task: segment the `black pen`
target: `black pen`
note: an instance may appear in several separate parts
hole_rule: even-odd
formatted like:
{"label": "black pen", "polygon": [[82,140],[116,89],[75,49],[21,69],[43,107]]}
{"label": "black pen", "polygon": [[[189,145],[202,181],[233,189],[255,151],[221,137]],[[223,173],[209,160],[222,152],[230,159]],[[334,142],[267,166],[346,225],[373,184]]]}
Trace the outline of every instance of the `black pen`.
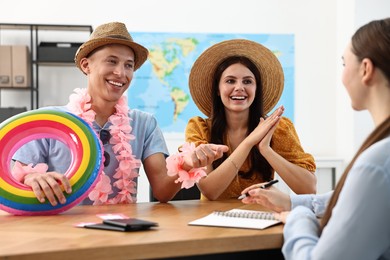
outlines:
{"label": "black pen", "polygon": [[[279,181],[276,178],[275,180],[271,180],[271,181],[259,186],[259,188],[264,189],[271,186]],[[250,196],[248,192],[244,194],[243,194],[238,197],[239,200],[240,198],[240,200],[246,197],[249,197]]]}

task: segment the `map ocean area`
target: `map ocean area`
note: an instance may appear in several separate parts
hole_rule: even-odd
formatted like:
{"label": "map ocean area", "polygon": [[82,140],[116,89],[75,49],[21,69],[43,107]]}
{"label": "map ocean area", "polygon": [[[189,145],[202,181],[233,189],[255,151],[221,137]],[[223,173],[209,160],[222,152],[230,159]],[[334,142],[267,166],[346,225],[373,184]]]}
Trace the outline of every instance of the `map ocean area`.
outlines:
{"label": "map ocean area", "polygon": [[131,33],[134,40],[149,49],[149,56],[147,61],[135,74],[132,84],[127,93],[130,109],[139,109],[151,113],[155,116],[162,131],[166,133],[183,133],[189,119],[194,116],[206,117],[203,113],[198,110],[191,97],[188,85],[189,74],[192,66],[201,53],[209,47],[222,41],[239,38],[255,41],[265,46],[272,51],[281,62],[285,76],[285,84],[283,94],[276,107],[283,104],[286,111],[284,115],[293,121],[294,109],[294,36],[290,34],[205,34],[183,33]]}

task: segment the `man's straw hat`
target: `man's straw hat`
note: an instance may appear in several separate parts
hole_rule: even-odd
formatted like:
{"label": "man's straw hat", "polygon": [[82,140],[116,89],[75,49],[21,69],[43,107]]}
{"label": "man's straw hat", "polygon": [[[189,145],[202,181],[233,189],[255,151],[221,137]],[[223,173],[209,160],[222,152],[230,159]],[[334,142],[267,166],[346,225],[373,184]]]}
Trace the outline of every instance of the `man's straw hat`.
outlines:
{"label": "man's straw hat", "polygon": [[284,86],[284,76],[282,67],[276,56],[268,49],[262,45],[256,42],[243,39],[235,39],[221,42],[212,46],[203,52],[195,62],[191,70],[189,78],[189,86],[191,95],[196,105],[206,116],[210,117],[212,113],[212,84],[216,68],[227,58],[233,56],[242,56],[246,57],[252,61],[258,69],[260,73],[263,91],[263,109],[265,114],[271,111],[277,103],[282,94]]}
{"label": "man's straw hat", "polygon": [[144,47],[134,42],[131,36],[126,28],[125,24],[118,22],[113,22],[104,24],[97,27],[92,33],[89,40],[82,44],[77,51],[75,55],[75,62],[77,67],[81,70],[80,63],[81,59],[88,56],[91,52],[100,47],[105,45],[112,44],[120,44],[128,46],[134,51],[135,59],[135,65],[134,70],[137,70],[146,60],[148,56],[148,50]]}

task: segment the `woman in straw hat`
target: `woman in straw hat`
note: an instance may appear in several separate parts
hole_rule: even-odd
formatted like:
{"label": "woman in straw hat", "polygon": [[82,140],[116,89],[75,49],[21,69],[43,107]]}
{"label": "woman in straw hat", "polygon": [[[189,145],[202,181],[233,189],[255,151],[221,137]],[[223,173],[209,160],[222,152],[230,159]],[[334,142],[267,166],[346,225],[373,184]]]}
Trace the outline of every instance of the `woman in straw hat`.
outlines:
{"label": "woman in straw hat", "polygon": [[[156,120],[152,115],[136,110],[129,110],[124,94],[131,82],[134,73],[146,60],[148,56],[148,50],[134,41],[123,23],[113,22],[98,26],[91,35],[89,40],[80,46],[75,56],[75,64],[88,78],[87,89],[75,89],[75,93],[70,96],[69,103],[65,106],[51,108],[71,112],[87,121],[99,135],[104,147],[104,171],[97,185],[82,204],[104,204],[131,203],[136,201],[138,171],[142,162],[152,188],[154,197],[163,202],[170,200],[180,188],[179,184],[175,183],[173,178],[167,175],[165,156],[169,155],[162,133],[157,124]],[[17,161],[16,166],[19,170],[18,180],[31,187],[41,202],[45,202],[45,197],[54,205],[66,203],[66,199],[58,182],[62,183],[65,191],[71,193],[71,187],[68,180],[62,173],[66,172],[71,162],[71,156],[66,146],[58,141],[37,140],[26,145],[15,154],[13,159]],[[38,163],[46,163],[49,173],[41,174],[28,164],[36,165]],[[213,152],[209,153],[210,159],[220,157],[223,153],[218,151],[218,146],[207,146]],[[193,166],[190,152],[182,168],[191,169]],[[203,166],[196,161],[195,166]]]}
{"label": "woman in straw hat", "polygon": [[[321,195],[287,195],[274,188],[263,190],[251,187],[242,192],[249,192],[250,196],[244,199],[243,203],[259,203],[281,214],[275,214],[285,223],[283,253],[286,259],[384,259],[390,259],[390,118],[390,18],[370,22],[357,30],[344,52],[343,59],[344,67],[342,81],[350,97],[353,110],[368,110],[371,115],[376,127],[363,144],[345,170],[334,191]],[[318,222],[317,217],[323,218]]]}
{"label": "woman in straw hat", "polygon": [[205,114],[208,118],[195,117],[190,119],[186,128],[185,136],[187,142],[192,142],[197,146],[208,143],[225,144],[230,148],[220,159],[207,162],[207,178],[200,179],[198,186],[203,196],[210,200],[236,198],[240,195],[242,190],[255,183],[262,183],[273,179],[275,170],[295,193],[316,193],[315,163],[313,157],[302,149],[297,134],[291,121],[283,116],[284,107],[279,107],[270,116],[266,116],[275,106],[283,91],[284,79],[282,68],[278,60],[272,52],[260,44],[248,40],[236,39],[222,42],[214,45],[201,54],[194,64],[189,77],[189,85],[192,98],[199,109]]}

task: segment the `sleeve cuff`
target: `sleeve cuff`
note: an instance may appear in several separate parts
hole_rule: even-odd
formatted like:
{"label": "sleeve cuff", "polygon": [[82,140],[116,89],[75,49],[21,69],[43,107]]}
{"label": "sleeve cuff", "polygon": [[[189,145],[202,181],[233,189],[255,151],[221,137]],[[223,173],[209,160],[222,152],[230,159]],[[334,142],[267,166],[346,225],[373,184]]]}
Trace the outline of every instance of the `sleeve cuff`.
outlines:
{"label": "sleeve cuff", "polygon": [[298,195],[292,194],[290,195],[291,205],[291,209],[293,209],[297,207],[298,206],[304,206],[312,210],[313,211],[312,201],[313,199],[313,195],[309,194],[302,194]]}

